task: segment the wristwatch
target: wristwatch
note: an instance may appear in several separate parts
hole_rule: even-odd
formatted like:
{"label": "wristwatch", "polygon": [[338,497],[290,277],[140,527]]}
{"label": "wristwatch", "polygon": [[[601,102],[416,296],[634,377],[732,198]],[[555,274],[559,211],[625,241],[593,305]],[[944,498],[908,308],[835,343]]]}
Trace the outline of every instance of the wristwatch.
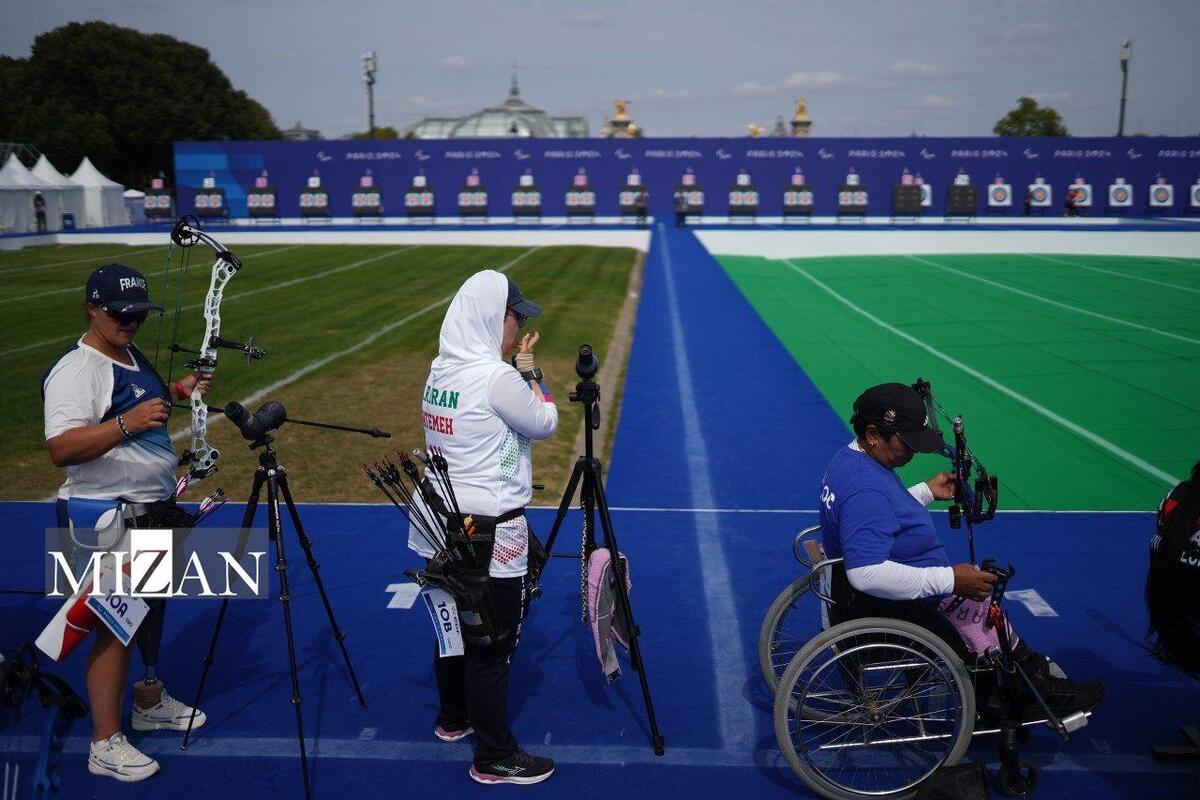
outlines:
{"label": "wristwatch", "polygon": [[533,370],[520,373],[522,378],[526,381],[534,381],[539,383],[543,381],[544,375],[541,369],[535,367]]}

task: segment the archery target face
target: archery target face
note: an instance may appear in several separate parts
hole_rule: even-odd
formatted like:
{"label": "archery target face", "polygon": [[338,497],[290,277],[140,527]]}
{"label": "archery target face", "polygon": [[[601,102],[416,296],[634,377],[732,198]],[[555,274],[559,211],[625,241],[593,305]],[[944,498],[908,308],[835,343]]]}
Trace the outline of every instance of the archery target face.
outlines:
{"label": "archery target face", "polygon": [[247,198],[247,204],[249,208],[259,208],[262,204],[261,199],[261,195],[255,194],[250,194]]}
{"label": "archery target face", "polygon": [[1132,192],[1129,186],[1125,184],[1115,184],[1110,186],[1109,193],[1109,202],[1111,206],[1118,207],[1128,207],[1132,205]]}
{"label": "archery target face", "polygon": [[784,194],[784,205],[789,207],[794,206],[813,206],[813,192],[807,191],[786,191]]}
{"label": "archery target face", "polygon": [[988,194],[988,205],[994,207],[1006,207],[1011,206],[1012,199],[1011,186],[1006,184],[994,184],[989,187]]}
{"label": "archery target face", "polygon": [[328,198],[326,193],[322,192],[313,194],[313,206],[319,208],[326,208],[328,205]]}
{"label": "archery target face", "polygon": [[1150,187],[1150,205],[1154,207],[1166,207],[1172,205],[1173,199],[1173,187],[1169,185],[1155,185]]}
{"label": "archery target face", "polygon": [[1076,206],[1090,207],[1092,204],[1092,187],[1088,184],[1074,184],[1069,188],[1077,193]]}
{"label": "archery target face", "polygon": [[688,206],[694,208],[702,207],[704,204],[704,193],[701,191],[690,191],[685,193],[685,199]]}
{"label": "archery target face", "polygon": [[413,208],[427,208],[433,206],[433,194],[430,192],[410,192],[405,195],[405,201],[406,207]]}
{"label": "archery target face", "polygon": [[1035,184],[1030,186],[1031,205],[1036,206],[1049,206],[1051,202],[1051,193],[1047,186],[1040,184]]}
{"label": "archery target face", "polygon": [[313,203],[313,196],[309,193],[303,193],[300,197],[300,206],[303,208],[307,208],[312,207]]}
{"label": "archery target face", "polygon": [[629,207],[634,205],[636,193],[632,191],[622,191],[619,195],[619,205],[623,207]]}
{"label": "archery target face", "polygon": [[1190,199],[1190,203],[1191,207],[1200,207],[1200,184],[1191,186]]}

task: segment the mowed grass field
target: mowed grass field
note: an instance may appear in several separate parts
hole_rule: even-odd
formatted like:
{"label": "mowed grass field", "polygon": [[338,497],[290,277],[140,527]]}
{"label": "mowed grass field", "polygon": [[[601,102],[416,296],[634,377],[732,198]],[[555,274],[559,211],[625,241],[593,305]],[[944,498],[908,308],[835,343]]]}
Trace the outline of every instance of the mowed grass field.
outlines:
{"label": "mowed grass field", "polygon": [[[949,255],[824,258],[773,261],[759,258],[721,257],[723,267],[835,410],[848,420],[855,397],[871,383],[928,379],[948,412],[963,414],[972,447],[1001,481],[1002,508],[1053,510],[1152,510],[1175,479],[1184,479],[1200,456],[1200,262],[1183,259],[1021,254],[989,255]],[[904,476],[911,482],[925,477],[929,461],[919,459]]]}
{"label": "mowed grass field", "polygon": [[[285,424],[276,435],[280,462],[288,467],[296,499],[313,502],[385,501],[362,473],[360,463],[424,444],[420,413],[422,390],[448,300],[468,276],[486,267],[506,271],[547,313],[526,329],[542,333],[537,355],[561,413],[558,435],[534,446],[535,480],[547,484],[534,503],[556,503],[575,452],[582,414],[566,397],[577,379],[573,369],[578,344],[590,342],[605,359],[639,254],[631,249],[570,247],[510,248],[427,246],[291,246],[232,246],[245,265],[227,286],[221,310],[223,338],[240,341],[251,335],[269,354],[248,367],[239,352],[222,350],[209,400],[213,406],[252,398],[251,411],[267,399],[279,400],[295,418],[387,430],[394,434],[389,440]],[[152,298],[169,310],[163,318],[149,317],[135,341],[153,362],[159,338],[158,369],[166,379],[176,296],[164,290],[167,247],[59,246],[0,253],[0,298],[16,312],[0,333],[0,491],[3,499],[44,499],[54,492],[64,476],[49,460],[44,446],[41,383],[45,371],[84,333],[83,284],[94,267],[116,261],[140,269],[149,279]],[[183,499],[195,501],[220,485],[235,500],[246,496],[257,459],[231,425],[210,414],[209,441],[221,450],[220,470],[209,480],[195,485]],[[203,332],[201,304],[209,285],[211,250],[195,247],[182,295],[178,342],[195,350]],[[170,426],[178,453],[190,445],[190,414],[176,408]],[[181,251],[174,250],[170,283],[179,287]],[[182,377],[189,354],[176,354],[172,378]],[[616,409],[618,386],[605,386],[605,404]]]}

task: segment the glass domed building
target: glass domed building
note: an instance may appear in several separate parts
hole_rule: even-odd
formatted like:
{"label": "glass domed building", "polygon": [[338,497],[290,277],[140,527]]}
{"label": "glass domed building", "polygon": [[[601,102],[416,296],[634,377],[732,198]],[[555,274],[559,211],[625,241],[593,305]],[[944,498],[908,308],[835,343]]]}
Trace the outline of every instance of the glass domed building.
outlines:
{"label": "glass domed building", "polygon": [[587,118],[580,116],[552,116],[524,101],[520,95],[516,75],[514,74],[507,99],[501,104],[483,109],[463,117],[454,118],[428,117],[401,131],[401,138],[429,139],[524,138],[581,138],[589,136]]}

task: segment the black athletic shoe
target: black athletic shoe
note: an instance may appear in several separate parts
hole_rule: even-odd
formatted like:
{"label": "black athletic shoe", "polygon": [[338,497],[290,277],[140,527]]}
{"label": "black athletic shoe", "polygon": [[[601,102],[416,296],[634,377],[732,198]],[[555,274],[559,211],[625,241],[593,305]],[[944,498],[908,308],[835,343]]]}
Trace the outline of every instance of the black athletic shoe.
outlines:
{"label": "black athletic shoe", "polygon": [[540,782],[550,777],[554,770],[554,763],[551,759],[532,755],[518,749],[513,755],[497,761],[482,763],[477,762],[472,764],[469,770],[470,777],[477,782],[484,784],[510,783],[517,784],[531,784]]}
{"label": "black athletic shoe", "polygon": [[[1090,712],[1099,706],[1105,695],[1105,686],[1099,681],[1080,683],[1068,678],[1048,657],[1038,654],[1033,654],[1020,663],[1033,684],[1051,709],[1060,717],[1079,712]],[[1041,717],[1046,715],[1038,702],[1026,688],[1027,697],[1024,707],[1024,718]]]}

